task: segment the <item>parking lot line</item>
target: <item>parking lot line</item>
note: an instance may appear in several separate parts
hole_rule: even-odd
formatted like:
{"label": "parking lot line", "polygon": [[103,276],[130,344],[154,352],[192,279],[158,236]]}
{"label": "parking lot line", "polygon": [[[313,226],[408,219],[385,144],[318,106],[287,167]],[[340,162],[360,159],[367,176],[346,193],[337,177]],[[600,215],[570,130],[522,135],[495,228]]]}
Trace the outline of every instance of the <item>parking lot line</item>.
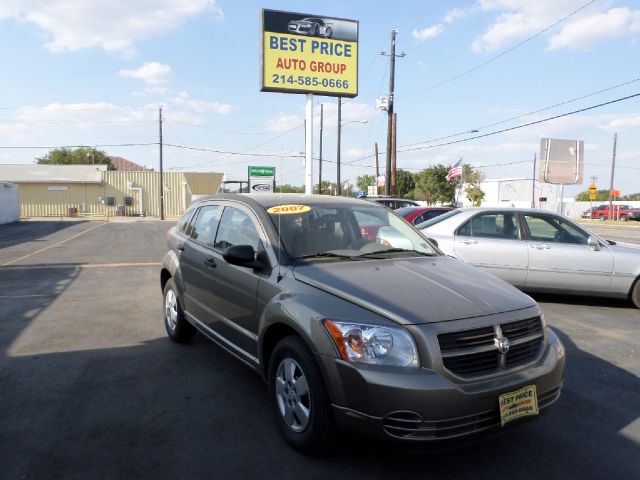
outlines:
{"label": "parking lot line", "polygon": [[14,270],[48,269],[67,269],[72,268],[89,269],[112,268],[146,267],[161,267],[161,262],[130,262],[128,263],[117,263],[83,264],[70,263],[50,264],[15,265],[11,265],[7,264],[0,266],[1,269]]}
{"label": "parking lot line", "polygon": [[88,232],[100,227],[106,223],[102,223],[87,229],[72,236],[62,240],[54,244],[40,249],[36,251],[13,260],[2,265],[2,267],[8,266],[20,261],[38,254],[58,246],[66,242],[76,238]]}

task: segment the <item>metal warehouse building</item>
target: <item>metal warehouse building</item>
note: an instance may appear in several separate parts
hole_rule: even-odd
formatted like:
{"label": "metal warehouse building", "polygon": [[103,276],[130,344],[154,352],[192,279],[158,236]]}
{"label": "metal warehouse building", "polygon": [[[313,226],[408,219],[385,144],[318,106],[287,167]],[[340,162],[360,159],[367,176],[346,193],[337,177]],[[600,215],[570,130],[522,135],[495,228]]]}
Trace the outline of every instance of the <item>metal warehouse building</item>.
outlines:
{"label": "metal warehouse building", "polygon": [[[19,191],[20,217],[66,216],[73,213],[99,215],[139,215],[160,216],[160,173],[152,171],[108,171],[105,165],[66,165],[15,164],[11,165],[0,165],[0,181],[17,184]],[[166,216],[179,216],[193,200],[201,196],[216,193],[222,181],[223,173],[181,172],[167,172],[163,174],[164,192],[164,212]]]}

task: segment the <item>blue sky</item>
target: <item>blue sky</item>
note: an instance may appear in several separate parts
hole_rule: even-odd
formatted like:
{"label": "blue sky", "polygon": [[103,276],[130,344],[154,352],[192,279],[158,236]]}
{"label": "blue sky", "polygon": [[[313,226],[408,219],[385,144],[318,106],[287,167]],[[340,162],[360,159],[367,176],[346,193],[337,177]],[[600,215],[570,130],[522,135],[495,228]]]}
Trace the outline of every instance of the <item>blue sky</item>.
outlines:
{"label": "blue sky", "polygon": [[[164,106],[164,142],[203,150],[165,147],[165,169],[225,172],[228,179],[245,178],[248,165],[274,165],[282,182],[304,185],[304,135],[305,95],[260,92],[259,18],[262,7],[359,20],[359,96],[343,100],[342,180],[375,173],[374,143],[386,150],[387,113],[376,110],[376,98],[387,95],[389,60],[377,52],[389,49],[390,29],[398,29],[397,50],[408,54],[396,62],[396,110],[398,118],[398,167],[414,171],[439,163],[454,164],[459,158],[484,172],[489,179],[530,177],[541,137],[580,139],[585,141],[585,184],[566,188],[568,195],[586,188],[590,176],[597,176],[599,188],[608,188],[614,131],[619,133],[615,187],[624,193],[640,192],[640,97],[511,131],[447,145],[440,144],[494,132],[640,93],[640,4],[636,1],[583,0],[371,1],[313,1],[135,0],[131,1],[3,0],[0,9],[0,147],[88,145],[151,167],[158,168],[158,106]],[[336,98],[315,96],[314,153],[319,154],[319,104],[324,103],[323,179],[335,180],[336,136]],[[1,163],[30,163],[48,149],[0,148]],[[133,143],[150,145],[101,147]],[[386,157],[380,155],[381,172]]]}

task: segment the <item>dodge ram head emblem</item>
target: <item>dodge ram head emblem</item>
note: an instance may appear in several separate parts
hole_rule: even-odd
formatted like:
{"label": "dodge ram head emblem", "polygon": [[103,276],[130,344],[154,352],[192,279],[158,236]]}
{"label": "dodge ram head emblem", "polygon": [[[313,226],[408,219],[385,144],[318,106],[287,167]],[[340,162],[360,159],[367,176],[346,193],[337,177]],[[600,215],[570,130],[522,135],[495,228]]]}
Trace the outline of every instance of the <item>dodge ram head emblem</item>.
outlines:
{"label": "dodge ram head emblem", "polygon": [[510,346],[509,341],[507,338],[500,338],[496,337],[495,339],[494,337],[494,344],[498,350],[501,354],[506,354],[509,350]]}

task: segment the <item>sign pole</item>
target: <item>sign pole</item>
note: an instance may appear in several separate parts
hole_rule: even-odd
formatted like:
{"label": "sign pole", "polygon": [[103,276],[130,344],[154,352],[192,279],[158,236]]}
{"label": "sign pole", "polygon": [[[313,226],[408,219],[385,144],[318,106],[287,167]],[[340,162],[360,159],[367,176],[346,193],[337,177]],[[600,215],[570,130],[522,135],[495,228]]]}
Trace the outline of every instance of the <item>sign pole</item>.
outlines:
{"label": "sign pole", "polygon": [[306,96],[306,142],[305,167],[306,165],[305,176],[305,194],[313,194],[312,189],[313,157],[313,101],[314,95],[309,92]]}

